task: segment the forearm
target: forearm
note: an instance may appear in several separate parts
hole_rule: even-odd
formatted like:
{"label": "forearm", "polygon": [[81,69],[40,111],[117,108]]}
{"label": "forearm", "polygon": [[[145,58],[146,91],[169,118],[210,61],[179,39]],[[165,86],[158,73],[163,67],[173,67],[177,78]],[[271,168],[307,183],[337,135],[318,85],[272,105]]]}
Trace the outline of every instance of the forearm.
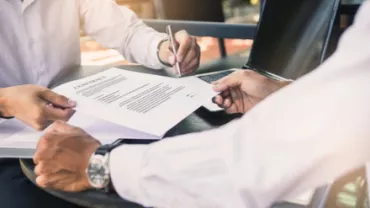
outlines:
{"label": "forearm", "polygon": [[153,29],[145,25],[142,21],[137,19],[136,22],[132,25],[132,29],[130,31],[127,35],[129,38],[125,41],[120,50],[120,51],[127,60],[138,63],[142,64],[150,68],[157,69],[161,69],[165,66],[160,62],[158,54],[159,44],[168,37],[165,34],[159,33]]}
{"label": "forearm", "polygon": [[[227,136],[234,127],[234,123],[224,128],[206,132],[186,135],[175,138],[170,138],[149,146],[123,146],[113,151],[110,159],[111,173],[112,178],[115,188],[121,197],[144,205],[150,207],[161,207],[165,208],[176,207],[201,207],[200,204],[208,205],[202,207],[228,207],[226,206],[220,206],[220,203],[232,203],[236,201],[233,198],[232,184],[227,173],[224,161],[224,153],[223,146],[227,144]],[[214,195],[222,196],[223,199],[215,200]]]}
{"label": "forearm", "polygon": [[83,17],[85,24],[85,31],[87,34],[95,39],[105,47],[118,50],[127,60],[145,65],[145,66],[158,69],[163,67],[157,56],[157,50],[159,42],[164,39],[167,35],[159,33],[146,25],[138,18],[134,12],[125,7],[118,6],[115,2],[109,1],[89,1],[81,0],[81,16]]}

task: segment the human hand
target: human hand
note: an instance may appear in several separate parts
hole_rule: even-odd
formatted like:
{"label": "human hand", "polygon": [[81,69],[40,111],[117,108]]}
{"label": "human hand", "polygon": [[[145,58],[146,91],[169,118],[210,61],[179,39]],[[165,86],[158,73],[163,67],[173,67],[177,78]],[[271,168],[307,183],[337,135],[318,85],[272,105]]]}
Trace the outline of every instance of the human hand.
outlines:
{"label": "human hand", "polygon": [[36,179],[36,183],[41,187],[46,188],[51,188],[68,192],[77,192],[93,188],[89,183],[86,171],[90,158],[100,145],[100,143],[91,136],[81,129],[69,125],[61,121],[57,121],[49,128],[44,136],[39,141],[34,157]]}
{"label": "human hand", "polygon": [[[181,30],[175,34],[177,53],[175,56],[172,51],[172,47],[169,41],[165,41],[160,45],[159,56],[162,62],[167,63],[172,66],[175,66],[176,62],[179,62],[182,76],[183,75],[191,74],[197,70],[199,66],[201,53],[200,48],[195,37],[190,36],[185,30]],[[174,73],[178,73],[174,67],[173,69]]]}
{"label": "human hand", "polygon": [[0,100],[1,105],[0,108],[2,116],[9,117],[15,117],[29,125],[35,129],[42,130],[48,126],[52,122],[58,120],[67,121],[75,112],[72,108],[76,106],[75,102],[46,88],[34,85],[22,85],[18,86],[10,87],[0,89]]}
{"label": "human hand", "polygon": [[254,106],[271,94],[287,85],[292,82],[288,81],[279,81],[269,78],[251,70],[238,70],[230,75],[219,80],[213,83],[213,89],[217,92],[222,93],[213,99],[213,102],[224,108],[226,112],[230,114],[239,113],[245,113],[251,109]]}

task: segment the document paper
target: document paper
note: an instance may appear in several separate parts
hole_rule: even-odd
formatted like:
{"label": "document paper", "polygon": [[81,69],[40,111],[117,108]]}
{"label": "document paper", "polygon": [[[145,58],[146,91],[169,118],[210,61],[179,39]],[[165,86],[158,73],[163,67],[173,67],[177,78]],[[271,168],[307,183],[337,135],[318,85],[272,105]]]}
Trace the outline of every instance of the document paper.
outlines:
{"label": "document paper", "polygon": [[[111,143],[117,139],[121,138],[140,139],[150,139],[157,140],[163,138],[164,134],[174,126],[192,113],[203,104],[200,102],[205,99],[208,95],[210,100],[213,93],[203,94],[201,90],[196,91],[195,87],[187,86],[187,82],[183,80],[128,71],[120,69],[113,68],[108,70],[86,78],[64,84],[54,89],[54,91],[65,96],[77,101],[76,112],[68,123],[81,128],[98,140],[103,144]],[[32,158],[38,142],[44,132],[38,132],[29,127],[25,124],[15,119],[10,120],[0,119],[0,158]]]}
{"label": "document paper", "polygon": [[78,102],[76,111],[114,123],[151,135],[156,138],[162,138],[168,130],[192,113],[202,105],[196,98],[199,94],[184,82],[178,81],[177,79],[128,71],[114,68],[108,70],[89,77],[62,85],[54,89],[55,92],[66,96]]}

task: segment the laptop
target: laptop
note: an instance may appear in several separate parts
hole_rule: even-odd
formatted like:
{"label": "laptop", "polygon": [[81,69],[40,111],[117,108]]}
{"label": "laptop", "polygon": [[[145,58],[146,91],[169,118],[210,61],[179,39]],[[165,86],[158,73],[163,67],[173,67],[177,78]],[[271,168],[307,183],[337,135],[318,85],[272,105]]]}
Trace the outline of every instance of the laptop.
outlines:
{"label": "laptop", "polygon": [[[254,40],[250,55],[246,64],[240,68],[253,70],[264,75],[277,80],[296,79],[313,70],[324,61],[327,56],[327,47],[329,43],[333,26],[336,18],[340,0],[303,0],[299,1],[295,0],[284,0],[280,1],[272,0],[266,0],[262,8],[260,18]],[[196,75],[196,77],[204,83],[195,80],[191,81],[202,90],[203,83],[209,84],[232,73],[237,69],[228,69],[221,71]],[[216,105],[208,101],[203,107],[211,111],[217,111],[222,110]]]}

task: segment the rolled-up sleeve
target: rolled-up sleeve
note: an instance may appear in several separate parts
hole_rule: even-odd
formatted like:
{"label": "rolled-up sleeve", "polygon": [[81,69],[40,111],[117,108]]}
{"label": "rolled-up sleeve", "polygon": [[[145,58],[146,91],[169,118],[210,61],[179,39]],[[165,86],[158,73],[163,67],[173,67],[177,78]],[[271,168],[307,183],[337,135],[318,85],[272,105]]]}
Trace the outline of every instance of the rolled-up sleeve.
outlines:
{"label": "rolled-up sleeve", "polygon": [[83,23],[85,32],[105,47],[118,50],[124,57],[126,59],[132,62],[138,63],[154,69],[160,69],[164,67],[159,60],[157,56],[157,52],[158,44],[163,40],[167,38],[166,34],[160,33],[149,27],[138,18],[134,12],[127,8],[119,5],[111,0],[80,0],[80,13]]}

